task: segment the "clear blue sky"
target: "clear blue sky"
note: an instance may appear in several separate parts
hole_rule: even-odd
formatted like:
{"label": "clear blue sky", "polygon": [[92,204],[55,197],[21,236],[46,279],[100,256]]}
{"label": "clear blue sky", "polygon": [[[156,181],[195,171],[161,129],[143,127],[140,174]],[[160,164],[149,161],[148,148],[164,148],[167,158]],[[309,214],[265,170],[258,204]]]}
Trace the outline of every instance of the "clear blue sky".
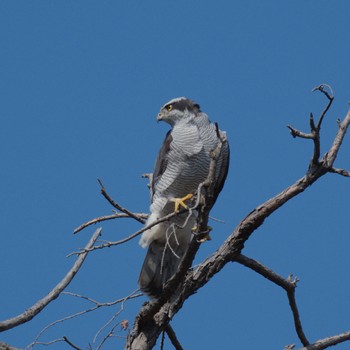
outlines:
{"label": "clear blue sky", "polygon": [[[308,132],[308,112],[320,113],[327,101],[319,94],[311,93],[312,88],[321,83],[332,84],[336,98],[322,128],[322,151],[328,148],[337,128],[336,119],[344,116],[348,110],[350,66],[349,1],[136,1],[0,1],[0,141],[1,167],[0,171],[1,281],[0,316],[2,320],[22,312],[47,293],[67,272],[74,260],[65,256],[85,244],[95,228],[90,228],[74,236],[72,230],[81,223],[98,216],[110,214],[111,208],[99,193],[97,178],[101,178],[113,198],[132,211],[148,212],[149,194],[141,174],[152,170],[155,158],[168,126],[156,123],[155,117],[160,107],[173,97],[186,96],[195,99],[229,136],[232,152],[230,173],[225,188],[211,215],[223,220],[226,224],[214,223],[213,240],[202,246],[198,261],[214,251],[248,212],[304,175],[312,152],[312,144],[306,140],[292,139],[286,127],[287,123]],[[300,278],[297,294],[304,330],[311,341],[349,330],[350,299],[349,294],[350,235],[349,230],[349,180],[336,175],[328,175],[276,213],[248,241],[244,253],[260,261],[285,277],[291,272]],[[174,318],[173,325],[185,349],[281,349],[289,343],[299,345],[285,293],[253,272],[236,264],[231,264],[187,302],[183,310]],[[122,246],[92,253],[68,290],[102,301],[111,301],[127,295],[137,288],[137,279],[145,252],[139,247],[136,239]],[[90,305],[63,295],[29,323],[1,334],[0,339],[18,347],[26,347],[45,325]],[[97,332],[118,309],[109,308],[57,326],[43,336],[43,342],[65,336],[84,349]],[[103,240],[117,240],[135,231],[140,225],[126,220],[103,223]],[[145,297],[127,303],[118,320],[128,319],[131,323]],[[335,165],[350,169],[349,135]],[[105,349],[123,348],[123,340],[114,339],[105,344]],[[51,349],[64,349],[63,343],[54,345]],[[349,349],[349,343],[336,349]]]}

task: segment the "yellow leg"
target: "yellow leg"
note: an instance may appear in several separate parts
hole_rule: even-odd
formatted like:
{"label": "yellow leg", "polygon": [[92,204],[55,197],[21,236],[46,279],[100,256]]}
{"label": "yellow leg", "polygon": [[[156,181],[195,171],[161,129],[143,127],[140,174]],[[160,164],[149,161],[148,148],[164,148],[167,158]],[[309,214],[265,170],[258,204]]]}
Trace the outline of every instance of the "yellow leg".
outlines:
{"label": "yellow leg", "polygon": [[171,201],[175,203],[175,212],[178,212],[180,206],[184,207],[186,210],[188,207],[184,202],[187,200],[192,198],[193,196],[193,194],[187,194],[187,195],[181,198],[172,198]]}

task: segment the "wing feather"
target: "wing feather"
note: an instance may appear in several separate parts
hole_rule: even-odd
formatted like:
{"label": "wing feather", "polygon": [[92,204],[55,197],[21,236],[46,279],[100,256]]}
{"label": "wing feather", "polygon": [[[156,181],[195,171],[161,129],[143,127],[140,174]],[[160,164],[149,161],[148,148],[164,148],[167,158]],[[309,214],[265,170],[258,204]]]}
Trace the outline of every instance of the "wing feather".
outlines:
{"label": "wing feather", "polygon": [[151,186],[152,190],[151,203],[153,200],[153,196],[155,192],[155,187],[157,183],[166,170],[168,162],[168,154],[170,150],[170,146],[172,141],[173,141],[173,138],[171,134],[171,130],[170,129],[167,133],[161,148],[158,154],[152,179],[152,183]]}

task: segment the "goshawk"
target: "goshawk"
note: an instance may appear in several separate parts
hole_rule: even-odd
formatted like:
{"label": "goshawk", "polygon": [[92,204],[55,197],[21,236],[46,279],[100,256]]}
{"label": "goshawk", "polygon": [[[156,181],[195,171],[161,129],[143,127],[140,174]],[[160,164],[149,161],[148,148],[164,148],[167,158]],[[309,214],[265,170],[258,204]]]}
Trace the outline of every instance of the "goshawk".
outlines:
{"label": "goshawk", "polygon": [[[170,101],[162,107],[157,117],[157,121],[164,121],[171,125],[171,129],[167,134],[158,156],[151,182],[151,204],[150,209],[151,213],[147,221],[146,226],[173,212],[175,203],[175,211],[181,205],[186,207],[184,201],[190,198],[197,191],[198,187],[208,176],[211,157],[210,152],[216,148],[220,138],[225,140],[222,146],[220,155],[216,164],[216,172],[214,188],[214,203],[222,188],[227,175],[229,164],[229,148],[225,132],[218,130],[217,125],[210,122],[208,116],[200,110],[200,106],[193,101],[181,96]],[[186,252],[192,237],[192,229],[196,224],[197,210],[176,215],[169,220],[156,225],[144,232],[140,240],[140,246],[149,248],[143,264],[139,279],[139,285],[142,291],[152,297],[158,297],[162,292],[164,283],[168,281],[176,272],[181,260]]]}

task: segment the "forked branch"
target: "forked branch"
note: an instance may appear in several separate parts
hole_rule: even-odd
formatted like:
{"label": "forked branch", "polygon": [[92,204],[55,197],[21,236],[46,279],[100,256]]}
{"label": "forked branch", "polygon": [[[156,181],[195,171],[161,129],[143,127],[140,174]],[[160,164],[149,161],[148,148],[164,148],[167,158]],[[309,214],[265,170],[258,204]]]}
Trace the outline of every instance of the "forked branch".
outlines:
{"label": "forked branch", "polygon": [[309,342],[306,337],[303,330],[297,305],[295,297],[295,291],[297,284],[298,280],[291,275],[286,279],[282,277],[270,269],[260,263],[241,254],[237,256],[235,261],[253,270],[269,280],[282,288],[286,291],[293,316],[295,328],[298,336],[302,344],[305,346],[309,345]]}
{"label": "forked branch", "polygon": [[[316,87],[311,91],[319,91],[324,94],[328,98],[328,102],[325,108],[322,112],[318,120],[317,124],[315,124],[314,118],[312,113],[310,113],[310,133],[302,132],[289,125],[287,126],[290,130],[291,134],[294,138],[297,137],[308,139],[312,139],[314,144],[314,150],[312,158],[310,162],[309,169],[318,164],[320,156],[320,132],[322,123],[325,116],[327,112],[331,106],[334,99],[333,90],[329,85],[325,84],[320,84],[322,85]],[[330,92],[329,94],[325,88],[327,88]]]}

